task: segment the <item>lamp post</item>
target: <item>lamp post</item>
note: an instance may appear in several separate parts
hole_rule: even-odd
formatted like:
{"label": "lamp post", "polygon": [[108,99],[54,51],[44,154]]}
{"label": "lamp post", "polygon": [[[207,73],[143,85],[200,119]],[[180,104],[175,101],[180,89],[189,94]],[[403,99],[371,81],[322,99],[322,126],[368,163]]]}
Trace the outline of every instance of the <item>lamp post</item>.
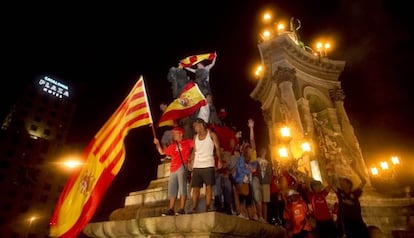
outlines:
{"label": "lamp post", "polygon": [[317,166],[317,161],[313,160],[312,153],[312,143],[308,139],[304,139],[294,140],[291,134],[291,130],[288,126],[284,126],[280,128],[279,135],[280,143],[278,147],[277,152],[279,160],[278,163],[282,169],[289,170],[296,170],[302,172],[302,173],[312,177],[317,180],[321,181],[321,175],[319,170],[319,166]]}
{"label": "lamp post", "polygon": [[29,218],[29,221],[27,233],[25,237],[26,237],[26,238],[30,236],[32,226],[33,222],[38,218],[35,216],[33,216]]}
{"label": "lamp post", "polygon": [[[390,161],[380,161],[379,164],[377,165],[372,166],[370,170],[371,170],[371,174],[376,177],[376,176],[380,176],[384,178],[392,179],[395,178],[396,172],[396,167],[400,165],[400,160],[398,156],[392,156],[390,159]],[[377,167],[378,165],[381,170]],[[391,165],[388,163],[391,162]]]}
{"label": "lamp post", "polygon": [[378,190],[383,191],[388,193],[390,188],[396,193],[400,185],[397,180],[398,172],[400,172],[399,168],[400,166],[400,160],[398,156],[392,156],[387,160],[383,160],[374,165],[370,167],[371,177],[372,175],[372,180],[377,186],[374,185]]}
{"label": "lamp post", "polygon": [[328,42],[317,42],[316,46],[317,50],[318,51],[320,56],[323,57],[327,57],[328,55],[327,53],[330,48],[331,48],[331,44]]}

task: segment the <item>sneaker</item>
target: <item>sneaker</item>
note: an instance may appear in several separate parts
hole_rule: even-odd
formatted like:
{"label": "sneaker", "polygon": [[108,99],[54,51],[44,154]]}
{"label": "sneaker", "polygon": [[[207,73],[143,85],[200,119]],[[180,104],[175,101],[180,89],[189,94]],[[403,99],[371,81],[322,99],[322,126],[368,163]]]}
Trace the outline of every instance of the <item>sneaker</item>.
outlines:
{"label": "sneaker", "polygon": [[177,215],[181,215],[186,214],[184,209],[180,208],[182,209],[180,209],[174,214]]}
{"label": "sneaker", "polygon": [[175,214],[174,210],[170,209],[166,210],[168,211],[162,213],[161,215],[164,216],[171,216],[175,215]]}
{"label": "sneaker", "polygon": [[266,223],[268,222],[263,219],[264,218],[259,218],[258,221],[258,222],[262,223]]}
{"label": "sneaker", "polygon": [[246,216],[244,216],[241,212],[238,216],[237,214],[237,217],[242,218],[248,220],[250,219]]}

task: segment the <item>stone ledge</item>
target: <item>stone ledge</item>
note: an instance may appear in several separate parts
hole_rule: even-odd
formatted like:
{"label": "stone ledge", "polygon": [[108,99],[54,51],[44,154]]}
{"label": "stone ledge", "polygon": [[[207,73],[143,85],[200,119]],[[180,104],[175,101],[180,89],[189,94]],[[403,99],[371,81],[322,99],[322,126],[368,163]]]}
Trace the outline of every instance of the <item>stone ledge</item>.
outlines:
{"label": "stone ledge", "polygon": [[91,223],[86,226],[83,233],[90,237],[102,238],[117,237],[131,238],[155,236],[156,237],[252,237],[265,238],[269,237],[276,238],[287,238],[287,234],[284,228],[243,219],[238,217],[215,212],[205,212],[207,213],[189,214],[178,216],[156,217],[152,217],[137,219]]}

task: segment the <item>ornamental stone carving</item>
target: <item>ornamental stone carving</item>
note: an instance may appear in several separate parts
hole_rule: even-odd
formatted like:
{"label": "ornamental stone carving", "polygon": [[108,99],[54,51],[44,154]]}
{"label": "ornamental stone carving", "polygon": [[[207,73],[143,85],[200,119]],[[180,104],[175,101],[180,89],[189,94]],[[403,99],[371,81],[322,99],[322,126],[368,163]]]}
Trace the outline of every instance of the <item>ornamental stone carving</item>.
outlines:
{"label": "ornamental stone carving", "polygon": [[275,72],[273,73],[272,80],[277,83],[280,83],[284,81],[291,81],[293,84],[295,77],[296,79],[296,70],[293,68],[284,67],[278,66]]}
{"label": "ornamental stone carving", "polygon": [[329,90],[329,94],[332,100],[335,101],[343,101],[345,99],[345,95],[343,90],[341,88],[337,87]]}

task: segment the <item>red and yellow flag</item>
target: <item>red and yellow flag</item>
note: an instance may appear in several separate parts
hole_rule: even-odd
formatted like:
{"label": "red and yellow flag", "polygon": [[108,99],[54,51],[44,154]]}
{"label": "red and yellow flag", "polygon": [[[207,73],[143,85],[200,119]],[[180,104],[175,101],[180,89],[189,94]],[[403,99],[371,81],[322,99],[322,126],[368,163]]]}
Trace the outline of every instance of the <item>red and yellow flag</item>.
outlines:
{"label": "red and yellow flag", "polygon": [[124,139],[131,129],[153,123],[148,102],[143,78],[141,76],[129,94],[111,117],[94,137],[87,147],[82,156],[84,163],[81,169],[80,169],[70,177],[61,194],[50,222],[50,237],[76,237],[88,223],[92,217],[105,192],[121,168],[125,157]]}
{"label": "red and yellow flag", "polygon": [[181,60],[180,59],[179,66],[181,68],[187,67],[191,67],[194,65],[204,60],[212,60],[216,57],[216,53],[208,53],[204,54],[196,55],[189,56]]}
{"label": "red and yellow flag", "polygon": [[206,105],[207,102],[204,96],[199,89],[197,85],[193,82],[188,82],[184,87],[182,92],[180,96],[173,101],[166,109],[159,120],[158,127],[166,126],[170,126],[175,120],[189,116],[196,112],[200,107]]}

